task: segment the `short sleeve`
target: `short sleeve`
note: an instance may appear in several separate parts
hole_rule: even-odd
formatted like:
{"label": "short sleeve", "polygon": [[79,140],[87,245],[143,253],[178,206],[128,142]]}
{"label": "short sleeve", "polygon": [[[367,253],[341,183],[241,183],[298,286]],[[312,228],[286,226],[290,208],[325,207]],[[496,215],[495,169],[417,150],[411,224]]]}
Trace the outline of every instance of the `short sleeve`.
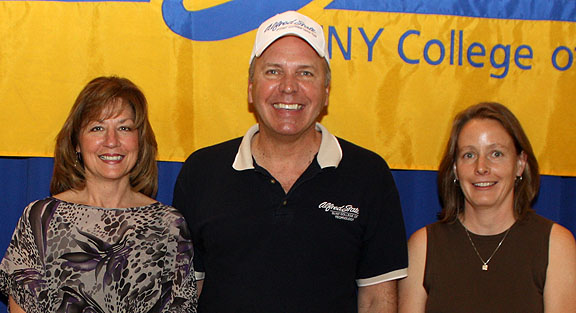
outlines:
{"label": "short sleeve", "polygon": [[45,261],[46,237],[47,227],[49,223],[57,204],[53,202],[44,200],[31,203],[24,211],[18,222],[9,245],[6,253],[0,264],[0,288],[1,292],[13,298],[27,313],[42,312],[37,299],[47,295],[42,295],[43,290],[46,290],[45,285]]}
{"label": "short sleeve", "polygon": [[408,261],[406,236],[400,201],[397,189],[392,176],[385,162],[380,174],[372,189],[367,192],[366,199],[371,210],[363,240],[358,268],[357,285],[361,287],[401,278],[407,276],[407,267]]}
{"label": "short sleeve", "polygon": [[189,313],[196,312],[197,300],[198,297],[194,275],[194,269],[192,261],[193,255],[193,247],[188,228],[185,220],[180,214],[174,211],[174,218],[170,226],[170,235],[168,245],[168,250],[166,256],[166,261],[168,266],[164,266],[163,290],[169,291],[170,295],[166,294],[168,303],[165,306],[164,312],[176,312]]}
{"label": "short sleeve", "polygon": [[[193,198],[195,189],[194,180],[190,179],[190,177],[203,177],[204,173],[199,173],[194,169],[199,167],[193,165],[198,163],[194,162],[196,154],[192,154],[184,164],[176,181],[173,196],[173,201],[172,205],[181,212],[187,221],[195,221],[194,211],[194,200]],[[193,238],[195,233],[191,233],[194,243],[193,261],[195,270],[194,275],[197,280],[203,280],[205,275],[204,270],[204,264],[202,256],[202,249],[200,248],[202,244],[198,238]],[[189,226],[193,226],[192,224],[188,224]]]}

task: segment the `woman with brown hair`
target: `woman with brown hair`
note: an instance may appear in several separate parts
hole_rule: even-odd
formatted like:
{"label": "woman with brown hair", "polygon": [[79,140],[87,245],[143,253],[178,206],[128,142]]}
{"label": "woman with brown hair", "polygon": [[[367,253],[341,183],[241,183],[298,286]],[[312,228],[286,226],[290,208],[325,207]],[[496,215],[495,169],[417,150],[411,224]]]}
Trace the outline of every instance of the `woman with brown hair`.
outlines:
{"label": "woman with brown hair", "polygon": [[496,103],[480,103],[465,110],[456,116],[445,152],[438,171],[439,191],[443,207],[437,222],[415,232],[409,241],[409,260],[408,277],[400,282],[400,312],[472,312],[476,313],[515,312],[576,312],[576,245],[573,236],[569,230],[538,215],[530,208],[539,188],[538,164],[529,141],[516,117],[503,105]]}
{"label": "woman with brown hair", "polygon": [[148,119],[147,102],[142,92],[129,80],[117,77],[99,77],[88,83],[79,95],[56,141],[53,175],[50,188],[51,197],[33,202],[24,210],[5,256],[0,265],[0,290],[9,296],[9,308],[13,312],[195,312],[197,298],[192,263],[192,246],[185,221],[177,210],[158,202],[152,198],[157,191],[156,140]]}

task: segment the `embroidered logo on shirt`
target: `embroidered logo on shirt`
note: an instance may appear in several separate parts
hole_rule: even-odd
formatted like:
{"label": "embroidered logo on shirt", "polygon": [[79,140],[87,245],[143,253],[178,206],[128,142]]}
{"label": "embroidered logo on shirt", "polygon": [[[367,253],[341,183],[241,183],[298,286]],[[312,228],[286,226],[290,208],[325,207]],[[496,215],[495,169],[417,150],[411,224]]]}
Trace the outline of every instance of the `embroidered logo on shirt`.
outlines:
{"label": "embroidered logo on shirt", "polygon": [[329,212],[337,219],[349,221],[354,221],[359,215],[359,209],[354,207],[350,204],[341,206],[337,206],[332,203],[328,202],[324,202],[319,205],[319,209],[324,209],[325,212]]}

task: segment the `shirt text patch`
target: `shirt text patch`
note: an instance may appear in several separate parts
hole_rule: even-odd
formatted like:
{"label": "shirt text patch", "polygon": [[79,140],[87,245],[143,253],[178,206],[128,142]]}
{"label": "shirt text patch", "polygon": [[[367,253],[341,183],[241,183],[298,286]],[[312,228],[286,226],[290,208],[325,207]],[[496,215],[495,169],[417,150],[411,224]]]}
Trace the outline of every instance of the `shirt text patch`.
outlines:
{"label": "shirt text patch", "polygon": [[337,206],[332,203],[328,202],[322,202],[319,206],[319,208],[324,209],[325,212],[330,212],[337,219],[349,221],[354,221],[359,215],[359,209],[354,207],[349,204],[347,205]]}

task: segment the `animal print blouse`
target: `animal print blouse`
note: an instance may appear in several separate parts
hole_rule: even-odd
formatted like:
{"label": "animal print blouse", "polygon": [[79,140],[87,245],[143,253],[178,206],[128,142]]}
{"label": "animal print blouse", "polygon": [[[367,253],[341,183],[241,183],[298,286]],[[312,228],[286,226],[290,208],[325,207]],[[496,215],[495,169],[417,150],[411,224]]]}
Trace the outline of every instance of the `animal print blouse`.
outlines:
{"label": "animal print blouse", "polygon": [[32,203],[26,208],[18,223],[10,244],[0,266],[0,291],[12,297],[27,313],[68,312],[118,313],[125,312],[196,312],[197,294],[192,262],[193,251],[188,229],[184,219],[176,209],[158,202],[142,207],[108,209],[67,202],[53,198],[47,198]]}

